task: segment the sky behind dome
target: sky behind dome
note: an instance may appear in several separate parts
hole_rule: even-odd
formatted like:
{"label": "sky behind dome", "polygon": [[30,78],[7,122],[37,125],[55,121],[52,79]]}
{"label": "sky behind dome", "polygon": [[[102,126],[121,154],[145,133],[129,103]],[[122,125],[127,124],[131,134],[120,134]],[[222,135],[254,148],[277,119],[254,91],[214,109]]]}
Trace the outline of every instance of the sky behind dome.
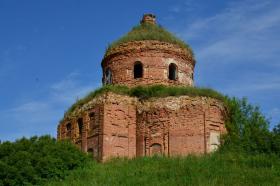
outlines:
{"label": "sky behind dome", "polygon": [[226,1],[220,0],[209,1],[195,0],[135,1],[121,0],[117,1],[63,0],[50,0],[46,1],[30,0],[0,0],[0,132],[0,140],[14,140],[23,136],[50,134],[55,137],[57,124],[65,112],[75,100],[82,97],[92,90],[101,86],[101,61],[105,50],[109,43],[117,39],[129,31],[133,26],[137,25],[144,13],[156,13],[158,23],[188,43],[193,49],[197,63],[195,69],[195,82],[196,86],[210,87],[230,96],[247,97],[250,103],[260,106],[262,111],[271,122],[272,126],[280,122],[280,0],[230,0]]}

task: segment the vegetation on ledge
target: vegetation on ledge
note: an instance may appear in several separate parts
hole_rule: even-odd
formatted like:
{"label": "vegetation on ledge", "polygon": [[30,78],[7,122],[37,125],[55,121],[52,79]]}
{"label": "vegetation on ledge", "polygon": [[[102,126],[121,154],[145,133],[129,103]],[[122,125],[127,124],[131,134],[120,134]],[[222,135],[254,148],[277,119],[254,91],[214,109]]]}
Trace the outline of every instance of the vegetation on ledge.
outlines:
{"label": "vegetation on ledge", "polygon": [[76,103],[75,103],[66,111],[65,115],[69,115],[71,113],[76,109],[82,106],[97,96],[106,92],[112,92],[118,94],[131,96],[140,98],[141,99],[147,99],[153,97],[158,97],[179,96],[186,95],[194,97],[195,96],[201,96],[214,98],[223,101],[225,100],[225,96],[214,90],[209,88],[188,87],[186,86],[166,86],[162,85],[144,86],[139,86],[131,88],[126,87],[128,86],[112,85],[108,85],[100,88],[94,91],[89,93],[88,95],[81,99],[78,99]]}
{"label": "vegetation on ledge", "polygon": [[128,42],[133,41],[153,40],[161,41],[170,43],[175,44],[183,48],[184,48],[188,49],[191,53],[193,56],[192,48],[183,41],[179,39],[171,33],[164,29],[163,27],[156,25],[148,23],[144,23],[134,27],[133,28],[132,30],[118,40],[109,45],[107,49],[106,48],[105,56],[107,56],[113,48],[117,47],[119,44]]}

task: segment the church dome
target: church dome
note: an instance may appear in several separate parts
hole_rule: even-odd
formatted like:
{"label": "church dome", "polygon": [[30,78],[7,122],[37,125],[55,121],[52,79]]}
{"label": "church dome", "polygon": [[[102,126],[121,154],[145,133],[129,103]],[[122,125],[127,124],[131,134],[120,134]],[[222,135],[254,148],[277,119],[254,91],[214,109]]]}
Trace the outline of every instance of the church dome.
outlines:
{"label": "church dome", "polygon": [[193,86],[193,73],[195,64],[195,60],[191,48],[186,43],[156,24],[155,16],[151,14],[145,14],[140,22],[140,25],[136,26],[129,32],[127,34],[111,44],[106,51],[102,61],[103,75],[102,81],[104,85],[111,84],[116,84],[128,86],[130,87],[142,85],[152,85],[156,84],[169,85]]}
{"label": "church dome", "polygon": [[187,43],[182,40],[178,38],[173,34],[168,31],[161,26],[156,23],[156,19],[155,15],[151,14],[145,14],[140,22],[140,24],[132,28],[132,30],[123,36],[119,39],[109,45],[105,53],[105,57],[110,54],[110,53],[113,49],[121,44],[128,42],[137,41],[142,41],[149,40],[160,41],[169,43],[177,45],[182,48],[186,49],[193,55],[192,49],[191,48]]}

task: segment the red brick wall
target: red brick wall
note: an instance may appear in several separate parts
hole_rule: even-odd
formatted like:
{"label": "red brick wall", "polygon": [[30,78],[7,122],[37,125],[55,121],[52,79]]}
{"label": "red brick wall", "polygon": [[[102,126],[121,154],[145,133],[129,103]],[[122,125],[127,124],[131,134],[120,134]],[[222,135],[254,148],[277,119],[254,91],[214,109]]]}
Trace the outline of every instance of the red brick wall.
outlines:
{"label": "red brick wall", "polygon": [[106,160],[111,157],[129,157],[131,158],[136,156],[136,108],[133,104],[128,104],[128,101],[132,98],[120,96],[114,96],[114,99],[106,102],[104,106],[104,115],[103,142],[103,156],[102,160]]}
{"label": "red brick wall", "polygon": [[[94,158],[99,160],[102,155],[102,129],[104,121],[103,113],[104,111],[104,106],[101,104],[95,104],[91,108],[85,111],[81,110],[72,115],[67,117],[62,121],[58,127],[58,139],[71,139],[71,141],[79,147],[82,151],[87,152],[90,150],[94,151],[93,152]],[[83,121],[82,134],[80,137],[79,133],[78,122],[77,122],[81,117]],[[70,123],[71,125],[71,131],[68,131],[68,135],[70,132],[70,136],[71,137],[67,136],[67,130],[66,125]],[[94,118],[90,118],[90,114],[91,114],[94,113]]]}
{"label": "red brick wall", "polygon": [[[110,67],[112,74],[112,84],[120,84],[128,86],[145,85],[159,84],[172,85],[184,85],[193,86],[193,74],[194,66],[195,62],[190,53],[187,49],[183,49],[173,44],[157,41],[135,41],[122,44],[116,48],[115,48],[106,56],[102,62],[103,70],[103,81],[105,78],[105,70]],[[143,65],[143,77],[138,79],[134,79],[134,75],[133,71],[134,65],[136,61],[140,61]],[[168,77],[169,70],[168,69],[170,63],[173,63],[177,65],[178,73],[177,80],[169,80]]]}
{"label": "red brick wall", "polygon": [[225,132],[224,122],[225,118],[224,108],[221,102],[214,99],[207,99],[200,97],[191,98],[187,96],[183,96],[179,97],[172,97],[155,99],[151,101],[145,102],[141,105],[138,105],[138,110],[142,110],[137,115],[137,156],[152,155],[153,148],[152,144],[160,144],[162,154],[169,155],[177,155],[198,154],[210,152],[210,132],[214,132],[221,134]]}
{"label": "red brick wall", "polygon": [[[95,158],[99,160],[104,161],[112,157],[125,157],[146,156],[153,155],[158,153],[170,156],[178,155],[197,154],[205,153],[213,151],[217,146],[217,137],[221,134],[226,132],[224,124],[225,118],[225,110],[223,104],[219,101],[211,98],[182,96],[178,97],[154,98],[148,100],[140,101],[136,98],[112,93],[106,93],[94,99],[77,110],[71,115],[66,117],[58,127],[58,138],[63,139],[67,138],[66,124],[72,122],[71,135],[70,139],[84,151],[92,150]],[[77,120],[83,117],[84,124],[82,136],[78,136]],[[90,117],[90,113],[95,113],[94,117]],[[95,125],[90,124],[93,120]]]}

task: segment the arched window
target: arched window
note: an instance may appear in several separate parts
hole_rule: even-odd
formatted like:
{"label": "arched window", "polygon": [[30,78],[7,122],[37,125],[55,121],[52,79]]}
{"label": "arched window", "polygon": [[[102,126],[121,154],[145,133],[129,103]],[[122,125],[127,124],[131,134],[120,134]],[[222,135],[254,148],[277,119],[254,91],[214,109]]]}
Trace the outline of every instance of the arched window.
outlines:
{"label": "arched window", "polygon": [[111,84],[112,82],[112,73],[110,68],[106,68],[105,72],[105,76],[104,83],[107,84]]}
{"label": "arched window", "polygon": [[169,66],[169,72],[168,76],[169,80],[177,80],[177,65],[173,63],[172,62]]}
{"label": "arched window", "polygon": [[134,79],[141,78],[143,77],[143,66],[141,62],[137,61],[136,63],[135,61],[134,68]]}
{"label": "arched window", "polygon": [[151,145],[150,148],[151,148],[150,155],[161,155],[162,153],[162,148],[161,144],[155,143]]}
{"label": "arched window", "polygon": [[89,114],[89,118],[90,122],[89,124],[89,128],[91,131],[94,127],[95,123],[95,113],[93,112]]}
{"label": "arched window", "polygon": [[79,137],[83,136],[82,135],[83,125],[83,120],[84,119],[80,118],[78,120],[78,129]]}
{"label": "arched window", "polygon": [[71,137],[71,123],[67,123],[66,126],[66,135],[67,137]]}
{"label": "arched window", "polygon": [[93,154],[93,148],[90,148],[86,151],[90,154]]}
{"label": "arched window", "polygon": [[67,131],[70,131],[71,129],[71,123],[67,123],[66,128]]}

